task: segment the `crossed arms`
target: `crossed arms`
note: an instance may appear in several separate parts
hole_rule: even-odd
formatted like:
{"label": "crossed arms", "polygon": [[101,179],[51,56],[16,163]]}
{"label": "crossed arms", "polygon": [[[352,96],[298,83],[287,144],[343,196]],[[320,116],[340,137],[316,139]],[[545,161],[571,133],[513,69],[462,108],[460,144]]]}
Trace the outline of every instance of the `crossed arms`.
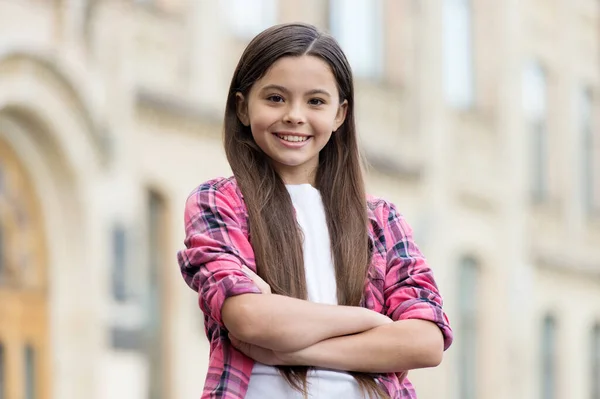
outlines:
{"label": "crossed arms", "polygon": [[326,305],[272,294],[266,283],[244,266],[254,255],[244,228],[243,204],[229,181],[223,180],[202,185],[187,200],[185,213],[186,235],[186,249],[178,253],[178,259],[184,279],[199,295],[199,305],[212,324],[226,328],[234,345],[245,354],[263,363],[275,365],[305,365],[349,371],[384,373],[436,366],[440,363],[443,351],[452,343],[452,335],[432,273],[412,239],[412,230],[391,204],[380,202],[376,210],[382,233],[376,239],[380,251],[385,245],[385,264],[383,288],[379,293],[384,301],[385,315],[360,307]]}
{"label": "crossed arms", "polygon": [[377,373],[390,373],[419,368],[434,367],[441,363],[444,346],[442,334],[438,326],[431,322],[423,320],[402,320],[394,322],[382,314],[360,307],[325,305],[283,296],[271,294],[267,284],[251,271],[245,270],[261,289],[262,295],[246,294],[228,298],[222,309],[223,322],[230,333],[230,339],[236,348],[255,360],[270,365],[303,365],[349,371]]}

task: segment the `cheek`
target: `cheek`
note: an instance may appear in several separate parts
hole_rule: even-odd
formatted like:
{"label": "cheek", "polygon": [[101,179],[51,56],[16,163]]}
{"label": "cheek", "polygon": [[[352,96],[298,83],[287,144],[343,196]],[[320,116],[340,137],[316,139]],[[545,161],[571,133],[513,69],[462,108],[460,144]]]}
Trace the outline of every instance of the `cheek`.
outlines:
{"label": "cheek", "polygon": [[326,135],[330,135],[333,131],[335,127],[335,115],[330,114],[324,115],[314,121],[315,126],[321,134]]}
{"label": "cheek", "polygon": [[251,123],[251,131],[255,142],[264,150],[268,144],[268,136],[272,134],[268,130],[269,125],[259,122]]}
{"label": "cheek", "polygon": [[255,142],[257,144],[264,150],[264,148],[266,141],[265,129],[261,126],[254,123],[252,123],[250,127],[251,127],[251,132]]}
{"label": "cheek", "polygon": [[251,109],[249,113],[250,119],[250,126],[253,136],[260,139],[260,136],[264,135],[264,132],[267,130],[271,123],[270,124],[271,117],[270,119],[268,113],[263,109]]}
{"label": "cheek", "polygon": [[265,106],[257,105],[249,108],[249,114],[251,125],[258,126],[267,127],[277,121],[280,116],[277,110],[271,107]]}

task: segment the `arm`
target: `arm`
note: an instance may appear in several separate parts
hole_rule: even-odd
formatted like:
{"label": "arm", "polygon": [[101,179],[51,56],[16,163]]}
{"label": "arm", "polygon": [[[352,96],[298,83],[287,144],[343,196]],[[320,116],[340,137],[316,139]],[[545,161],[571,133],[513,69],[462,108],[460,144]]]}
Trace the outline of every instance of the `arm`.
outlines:
{"label": "arm", "polygon": [[223,308],[223,318],[225,325],[233,336],[247,343],[277,351],[290,352],[301,350],[324,340],[334,337],[362,332],[369,329],[391,323],[389,318],[376,312],[360,307],[326,305],[283,296],[266,294],[267,295],[241,295],[227,299]]}
{"label": "arm", "polygon": [[289,365],[303,365],[348,371],[372,373],[389,373],[420,368],[433,367],[439,365],[442,359],[443,345],[442,335],[439,328],[435,324],[421,320],[408,320],[395,322],[369,330],[359,334],[325,340],[303,350],[293,353],[280,355],[280,362]]}
{"label": "arm", "polygon": [[[437,366],[441,362],[443,351],[449,347],[452,341],[452,332],[447,318],[442,308],[442,299],[436,284],[433,273],[413,239],[412,229],[403,217],[398,213],[393,204],[386,204],[379,219],[383,221],[383,240],[386,244],[387,252],[384,292],[386,314],[395,322],[390,325],[380,327],[353,337],[346,337],[346,342],[341,339],[325,341],[320,349],[317,344],[304,354],[319,362],[329,362],[342,369],[370,372],[397,372],[417,368]],[[323,351],[327,351],[327,357],[323,357]],[[364,355],[371,352],[371,356]]]}
{"label": "arm", "polygon": [[199,306],[206,316],[224,329],[221,310],[226,299],[243,294],[261,294],[260,289],[244,271],[243,266],[253,256],[250,244],[243,231],[235,211],[240,205],[235,193],[224,190],[218,182],[213,181],[205,183],[196,189],[188,198],[185,205],[184,219],[185,227],[185,248],[177,253],[177,258],[184,281],[198,294]]}
{"label": "arm", "polygon": [[361,332],[382,325],[391,323],[391,319],[378,313],[361,307],[336,306],[320,304],[278,295],[271,295],[270,286],[250,269],[243,267],[244,271],[261,290],[263,296],[243,295],[227,299],[223,308],[223,319],[232,336],[247,343],[276,351],[291,352],[303,349],[329,338]]}
{"label": "arm", "polygon": [[449,321],[443,309],[443,301],[432,271],[420,250],[414,242],[412,229],[405,219],[397,211],[393,204],[387,204],[383,220],[385,220],[384,236],[387,244],[387,268],[384,284],[384,293],[386,314],[395,321],[424,320],[437,327],[443,339],[442,352],[448,349],[453,340],[453,333],[450,327]]}

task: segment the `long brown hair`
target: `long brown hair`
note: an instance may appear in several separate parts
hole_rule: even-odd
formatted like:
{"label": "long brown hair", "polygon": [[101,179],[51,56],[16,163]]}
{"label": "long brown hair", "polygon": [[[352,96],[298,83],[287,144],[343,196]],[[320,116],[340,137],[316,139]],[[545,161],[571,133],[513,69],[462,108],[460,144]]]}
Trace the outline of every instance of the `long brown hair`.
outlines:
{"label": "long brown hair", "polygon": [[[347,114],[344,122],[319,154],[319,163],[315,182],[323,201],[329,232],[337,285],[337,298],[340,305],[359,306],[363,295],[371,256],[368,243],[368,222],[366,198],[354,118],[354,94],[352,73],[348,62],[338,43],[329,35],[318,31],[314,26],[303,24],[284,24],[272,27],[262,32],[251,41],[240,58],[232,79],[227,100],[224,125],[224,144],[227,157],[248,209],[250,238],[254,252],[258,275],[269,284],[273,293],[303,299],[307,298],[301,234],[297,224],[291,199],[282,180],[271,164],[268,158],[255,142],[249,127],[243,125],[236,114],[236,94],[241,93],[246,99],[252,86],[281,57],[316,56],[328,63],[336,80],[341,102],[348,101]],[[307,367],[280,367],[282,374],[291,386],[307,395]],[[352,373],[364,394],[384,398],[390,396],[376,382],[370,374]]]}

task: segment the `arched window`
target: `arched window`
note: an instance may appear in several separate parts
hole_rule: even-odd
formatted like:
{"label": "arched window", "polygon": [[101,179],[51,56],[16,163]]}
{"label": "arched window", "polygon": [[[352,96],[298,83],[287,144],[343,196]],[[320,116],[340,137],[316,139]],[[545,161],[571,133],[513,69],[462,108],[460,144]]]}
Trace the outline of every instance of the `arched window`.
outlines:
{"label": "arched window", "polygon": [[[0,307],[0,337],[11,337],[0,343],[0,399],[12,399],[11,395],[24,399],[46,398],[48,390],[46,384],[48,380],[49,365],[41,359],[47,359],[48,303],[46,281],[46,250],[42,215],[37,195],[30,175],[19,157],[7,143],[0,139],[0,295],[4,306]],[[18,313],[10,309],[19,309]]]}
{"label": "arched window", "polygon": [[459,310],[458,333],[457,333],[459,352],[459,399],[474,399],[477,397],[478,365],[477,359],[478,355],[478,330],[479,312],[478,305],[480,302],[478,298],[478,293],[480,282],[480,273],[479,268],[475,260],[469,257],[464,257],[459,264]]}

